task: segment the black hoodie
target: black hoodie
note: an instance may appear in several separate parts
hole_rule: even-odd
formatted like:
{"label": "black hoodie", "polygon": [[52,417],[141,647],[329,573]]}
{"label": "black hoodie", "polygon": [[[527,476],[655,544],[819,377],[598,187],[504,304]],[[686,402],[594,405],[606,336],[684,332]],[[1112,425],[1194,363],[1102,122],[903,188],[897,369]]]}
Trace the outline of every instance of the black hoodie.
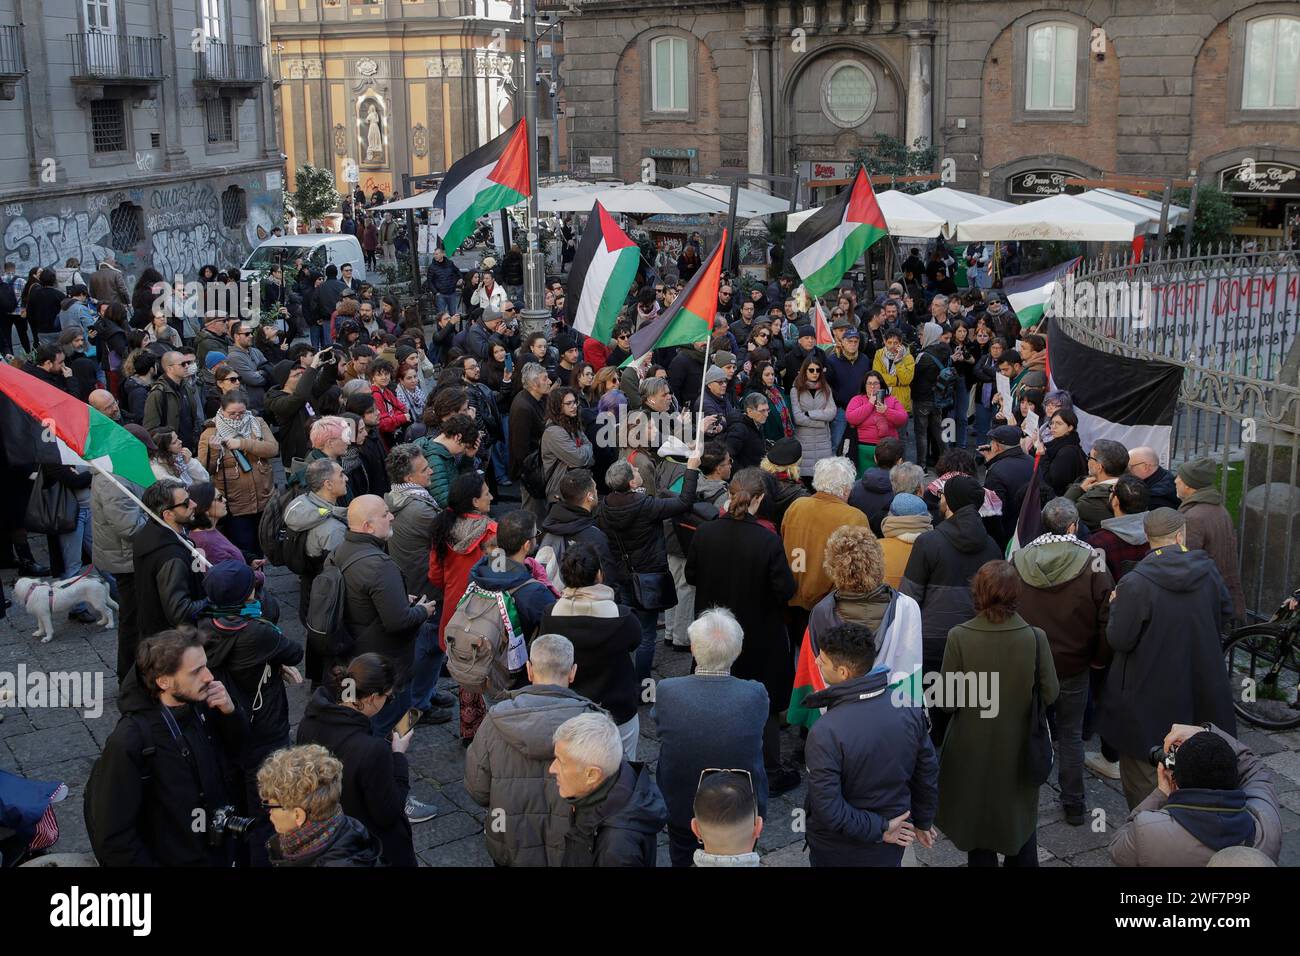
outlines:
{"label": "black hoodie", "polygon": [[406,755],[393,752],[389,742],[373,735],[369,718],[352,708],[334,702],[327,688],[319,688],[309,701],[297,733],[297,745],[320,743],[343,763],[342,807],[345,814],[356,819],[381,842],[385,862],[392,866],[417,866],[411,827],[405,813],[405,805],[409,792],[409,767]]}
{"label": "black hoodie", "polygon": [[[133,668],[122,685],[117,704],[122,716],[106,742],[85,794],[85,807],[95,855],[101,866],[229,866],[234,858],[235,840],[229,836],[217,847],[210,847],[206,831],[195,832],[195,820],[210,820],[213,809],[242,801],[234,775],[235,758],[247,745],[249,730],[247,718],[232,694],[236,710],[227,716],[200,703],[170,709],[189,755],[188,760],[163,717],[161,704],[148,695]],[[151,758],[143,755],[148,745],[156,749]]]}
{"label": "black hoodie", "polygon": [[968,505],[959,509],[937,528],[921,534],[914,543],[900,586],[901,592],[916,600],[921,607],[923,632],[923,657],[926,670],[940,670],[944,647],[949,630],[975,616],[969,582],[984,563],[1003,557],[999,547],[989,536],[979,515],[977,505]]}
{"label": "black hoodie", "polygon": [[607,583],[618,576],[618,567],[605,532],[596,526],[594,514],[582,508],[570,505],[562,500],[552,504],[541,526],[542,535],[550,534],[563,539],[566,548],[572,543],[581,543],[592,547],[599,555],[601,570]]}

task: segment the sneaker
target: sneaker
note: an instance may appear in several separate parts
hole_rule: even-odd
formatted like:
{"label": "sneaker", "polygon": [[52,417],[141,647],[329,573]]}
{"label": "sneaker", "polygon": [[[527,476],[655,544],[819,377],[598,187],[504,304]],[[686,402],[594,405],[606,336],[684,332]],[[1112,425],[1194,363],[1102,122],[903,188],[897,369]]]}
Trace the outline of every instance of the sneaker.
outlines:
{"label": "sneaker", "polygon": [[449,722],[453,716],[452,710],[448,707],[439,707],[435,706],[425,710],[422,710],[420,720],[417,726],[428,724],[443,724]]}
{"label": "sneaker", "polygon": [[422,802],[412,797],[408,797],[405,806],[405,814],[409,822],[414,825],[433,819],[437,814],[437,810],[434,806]]}
{"label": "sneaker", "polygon": [[778,795],[793,790],[798,787],[801,782],[801,776],[795,769],[783,768],[768,771],[768,789],[770,795]]}
{"label": "sneaker", "polygon": [[1072,826],[1082,826],[1085,822],[1085,808],[1082,806],[1063,806],[1066,822]]}
{"label": "sneaker", "polygon": [[1090,752],[1085,754],[1084,765],[1097,776],[1117,780],[1121,778],[1118,761],[1108,761],[1098,752]]}
{"label": "sneaker", "polygon": [[458,698],[450,693],[443,691],[437,691],[432,698],[432,706],[435,708],[451,708],[458,702]]}

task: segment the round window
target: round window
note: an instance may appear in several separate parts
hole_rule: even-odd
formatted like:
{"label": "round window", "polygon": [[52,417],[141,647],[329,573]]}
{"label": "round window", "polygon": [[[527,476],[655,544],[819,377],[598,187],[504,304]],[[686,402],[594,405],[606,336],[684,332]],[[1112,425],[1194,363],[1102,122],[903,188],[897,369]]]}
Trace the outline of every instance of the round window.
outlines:
{"label": "round window", "polygon": [[823,87],[823,109],[826,116],[836,125],[843,128],[852,128],[860,125],[873,112],[877,99],[877,86],[874,78],[861,64],[851,61],[842,61],[828,71]]}

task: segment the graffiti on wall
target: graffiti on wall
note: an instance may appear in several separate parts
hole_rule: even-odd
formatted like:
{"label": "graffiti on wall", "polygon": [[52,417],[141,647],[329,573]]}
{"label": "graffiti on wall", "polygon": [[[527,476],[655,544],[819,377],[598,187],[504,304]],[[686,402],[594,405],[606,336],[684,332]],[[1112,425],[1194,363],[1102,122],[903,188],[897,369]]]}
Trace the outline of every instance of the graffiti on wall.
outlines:
{"label": "graffiti on wall", "polygon": [[220,230],[221,210],[216,192],[207,183],[184,183],[157,189],[151,194],[146,219],[146,229],[152,244],[152,263],[165,277],[195,275],[204,264],[224,264],[239,251],[224,249],[230,242]]}

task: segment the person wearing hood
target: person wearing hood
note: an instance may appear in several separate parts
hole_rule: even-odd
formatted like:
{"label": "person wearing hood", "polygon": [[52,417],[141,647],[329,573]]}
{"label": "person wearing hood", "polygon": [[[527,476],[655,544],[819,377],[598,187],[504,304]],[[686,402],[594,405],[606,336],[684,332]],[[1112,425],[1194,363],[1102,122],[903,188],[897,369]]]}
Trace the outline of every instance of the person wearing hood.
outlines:
{"label": "person wearing hood", "polygon": [[1157,767],[1158,787],[1134,809],[1108,846],[1112,860],[1117,866],[1158,867],[1205,867],[1215,854],[1229,847],[1251,847],[1277,864],[1280,859],[1282,832],[1281,812],[1274,775],[1261,758],[1236,739],[1210,723],[1204,726],[1174,724],[1162,743],[1169,758]]}
{"label": "person wearing hood", "polygon": [[924,467],[931,467],[945,448],[942,425],[943,410],[937,402],[937,386],[941,372],[950,367],[951,349],[942,339],[947,329],[931,320],[923,326],[921,332],[921,350],[917,355],[911,391],[912,408],[917,446],[916,463]]}
{"label": "person wearing hood", "polygon": [[1223,504],[1223,494],[1216,485],[1218,469],[1213,458],[1205,457],[1186,462],[1179,466],[1175,480],[1176,491],[1181,503],[1177,510],[1185,516],[1187,531],[1186,547],[1205,551],[1211,557],[1230,592],[1233,603],[1232,621],[1244,620],[1246,613],[1245,600],[1241,582],[1237,539],[1232,518]]}
{"label": "person wearing hood", "polygon": [[922,614],[924,671],[929,672],[941,668],[948,631],[974,616],[970,582],[983,565],[1002,556],[1001,548],[990,538],[979,515],[979,509],[984,500],[984,490],[974,478],[958,474],[945,482],[940,507],[945,520],[935,529],[920,535],[915,541],[899,589],[918,603]]}
{"label": "person wearing hood", "polygon": [[809,779],[806,801],[806,838],[812,867],[900,867],[906,847],[918,838],[925,848],[934,845],[933,827],[938,800],[938,760],[927,732],[924,708],[897,705],[888,691],[889,667],[876,664],[875,637],[867,625],[843,622],[820,635],[816,663],[826,687],[804,699],[808,708],[825,708],[825,713],[810,729],[805,747]]}
{"label": "person wearing hood", "polygon": [[762,682],[767,692],[769,711],[763,733],[763,755],[772,789],[780,793],[798,786],[799,772],[781,763],[779,714],[785,707],[795,671],[790,634],[786,626],[786,607],[796,594],[796,579],[779,536],[768,531],[755,518],[768,491],[761,472],[754,468],[736,472],[730,483],[727,515],[702,524],[694,535],[686,558],[685,578],[696,587],[695,601],[697,608],[727,608],[740,623],[746,640],[732,669],[737,677]]}
{"label": "person wearing hood", "polygon": [[[230,560],[213,565],[203,580],[209,603],[199,621],[199,632],[204,637],[210,670],[249,718],[251,731],[248,741],[236,761],[244,782],[245,810],[250,813],[258,806],[257,769],[273,751],[290,744],[289,706],[284,684],[303,682],[295,666],[303,660],[303,645],[287,638],[275,624],[263,616],[252,569],[242,561]],[[248,845],[253,866],[267,865],[265,842],[271,834],[264,818],[252,829]]]}
{"label": "person wearing hood", "polygon": [[667,808],[649,766],[625,760],[619,733],[611,718],[598,712],[571,717],[553,732],[554,758],[547,771],[555,777],[558,794],[568,805],[570,827],[566,833],[562,862],[564,867],[655,867],[657,836],[668,820]]}
{"label": "person wearing hood", "polygon": [[267,808],[274,835],[260,847],[274,867],[375,867],[381,865],[381,844],[358,820],[345,814],[341,807],[343,764],[323,747],[314,744],[283,749],[271,755],[257,772],[256,789],[262,803]]}
{"label": "person wearing hood", "polygon": [[236,843],[230,836],[214,844],[205,828],[194,824],[238,797],[228,788],[236,758],[248,744],[249,721],[225,687],[212,676],[200,635],[192,628],[183,631],[163,629],[142,641],[116,702],[121,717],[106,742],[85,795],[85,810],[94,856],[101,866],[232,866]]}
{"label": "person wearing hood", "polygon": [[914,494],[905,492],[895,495],[891,500],[888,513],[881,522],[882,535],[880,542],[884,563],[884,580],[890,587],[899,588],[914,545],[919,536],[932,530],[930,515],[924,500]]}
{"label": "person wearing hood", "polygon": [[1179,721],[1212,722],[1233,735],[1237,731],[1231,690],[1223,663],[1220,636],[1233,613],[1231,594],[1208,553],[1186,548],[1187,522],[1181,513],[1163,508],[1146,513],[1144,525],[1152,551],[1115,587],[1105,638],[1115,654],[1108,676],[1098,727],[1103,738],[1120,753],[1121,782],[1129,808],[1134,808],[1157,787],[1156,773],[1147,758],[1152,748],[1163,741],[1168,727]]}
{"label": "person wearing hood", "polygon": [[492,813],[503,812],[508,826],[484,828],[487,851],[497,866],[526,867],[562,866],[570,817],[568,805],[559,797],[554,779],[547,771],[555,757],[553,740],[556,729],[572,717],[588,713],[601,713],[600,708],[571,687],[577,670],[574,646],[566,637],[547,632],[532,642],[526,667],[529,685],[509,693],[489,710],[466,756],[464,785],[469,797]]}
{"label": "person wearing hood", "polygon": [[436,809],[411,797],[407,751],[414,736],[414,728],[404,736],[375,734],[373,720],[393,694],[396,677],[394,663],[380,654],[368,653],[356,656],[346,667],[332,667],[323,686],[316,690],[308,702],[296,734],[296,745],[320,744],[343,764],[341,803],[344,814],[355,819],[380,842],[384,864],[397,867],[417,867],[411,824],[424,822],[436,815]]}
{"label": "person wearing hood", "polygon": [[1146,446],[1140,446],[1129,451],[1129,473],[1137,477],[1147,486],[1150,496],[1150,508],[1167,507],[1177,510],[1180,504],[1176,488],[1175,478],[1172,472],[1161,466],[1159,456],[1153,448]]}
{"label": "person wearing hood", "polygon": [[1060,798],[1069,825],[1080,826],[1085,822],[1084,763],[1083,732],[1092,668],[1103,666],[1109,660],[1110,648],[1104,641],[1109,613],[1109,598],[1115,582],[1108,570],[1094,568],[1094,548],[1078,539],[1078,510],[1067,498],[1049,500],[1042,510],[1043,534],[1014,553],[1012,562],[1021,580],[1019,611],[1025,622],[1046,632],[1059,684],[1059,695],[1055,702]]}
{"label": "person wearing hood", "polygon": [[[1047,635],[1017,613],[1022,581],[1007,561],[993,559],[980,569],[971,583],[975,616],[956,627],[949,634],[943,661],[944,687],[954,687],[948,676],[997,675],[997,684],[990,683],[988,695],[955,694],[940,701],[941,710],[951,715],[942,747],[937,825],[968,858],[968,867],[996,867],[998,853],[1004,854],[1006,867],[1038,867],[1037,836],[1040,783],[1026,778],[1025,761],[1037,690],[1038,706],[1049,706],[1058,699],[1058,682]],[[1081,766],[1079,794],[1082,798]]]}
{"label": "person wearing hood", "polygon": [[1128,474],[1118,479],[1112,488],[1110,502],[1113,516],[1102,521],[1099,528],[1093,531],[1087,540],[1090,546],[1103,552],[1108,570],[1116,583],[1151,551],[1144,527],[1144,517],[1150,506],[1149,489],[1136,475]]}
{"label": "person wearing hood", "polygon": [[[909,493],[915,493],[916,486],[894,488],[891,470],[902,462],[904,451],[902,440],[895,438],[885,438],[877,443],[875,450],[875,465],[867,469],[855,483],[849,497],[849,504],[863,512],[867,517],[873,531],[878,537],[882,535],[881,524],[888,511],[894,496],[899,490]],[[915,481],[919,482],[924,472],[919,472]]]}
{"label": "person wearing hood", "polygon": [[1002,504],[1001,533],[995,536],[998,546],[1004,549],[1015,533],[1024,493],[1032,478],[1035,460],[1028,456],[1021,446],[1022,433],[1017,426],[1001,425],[990,430],[988,450],[984,453],[987,467],[984,481],[986,488],[994,492]]}

